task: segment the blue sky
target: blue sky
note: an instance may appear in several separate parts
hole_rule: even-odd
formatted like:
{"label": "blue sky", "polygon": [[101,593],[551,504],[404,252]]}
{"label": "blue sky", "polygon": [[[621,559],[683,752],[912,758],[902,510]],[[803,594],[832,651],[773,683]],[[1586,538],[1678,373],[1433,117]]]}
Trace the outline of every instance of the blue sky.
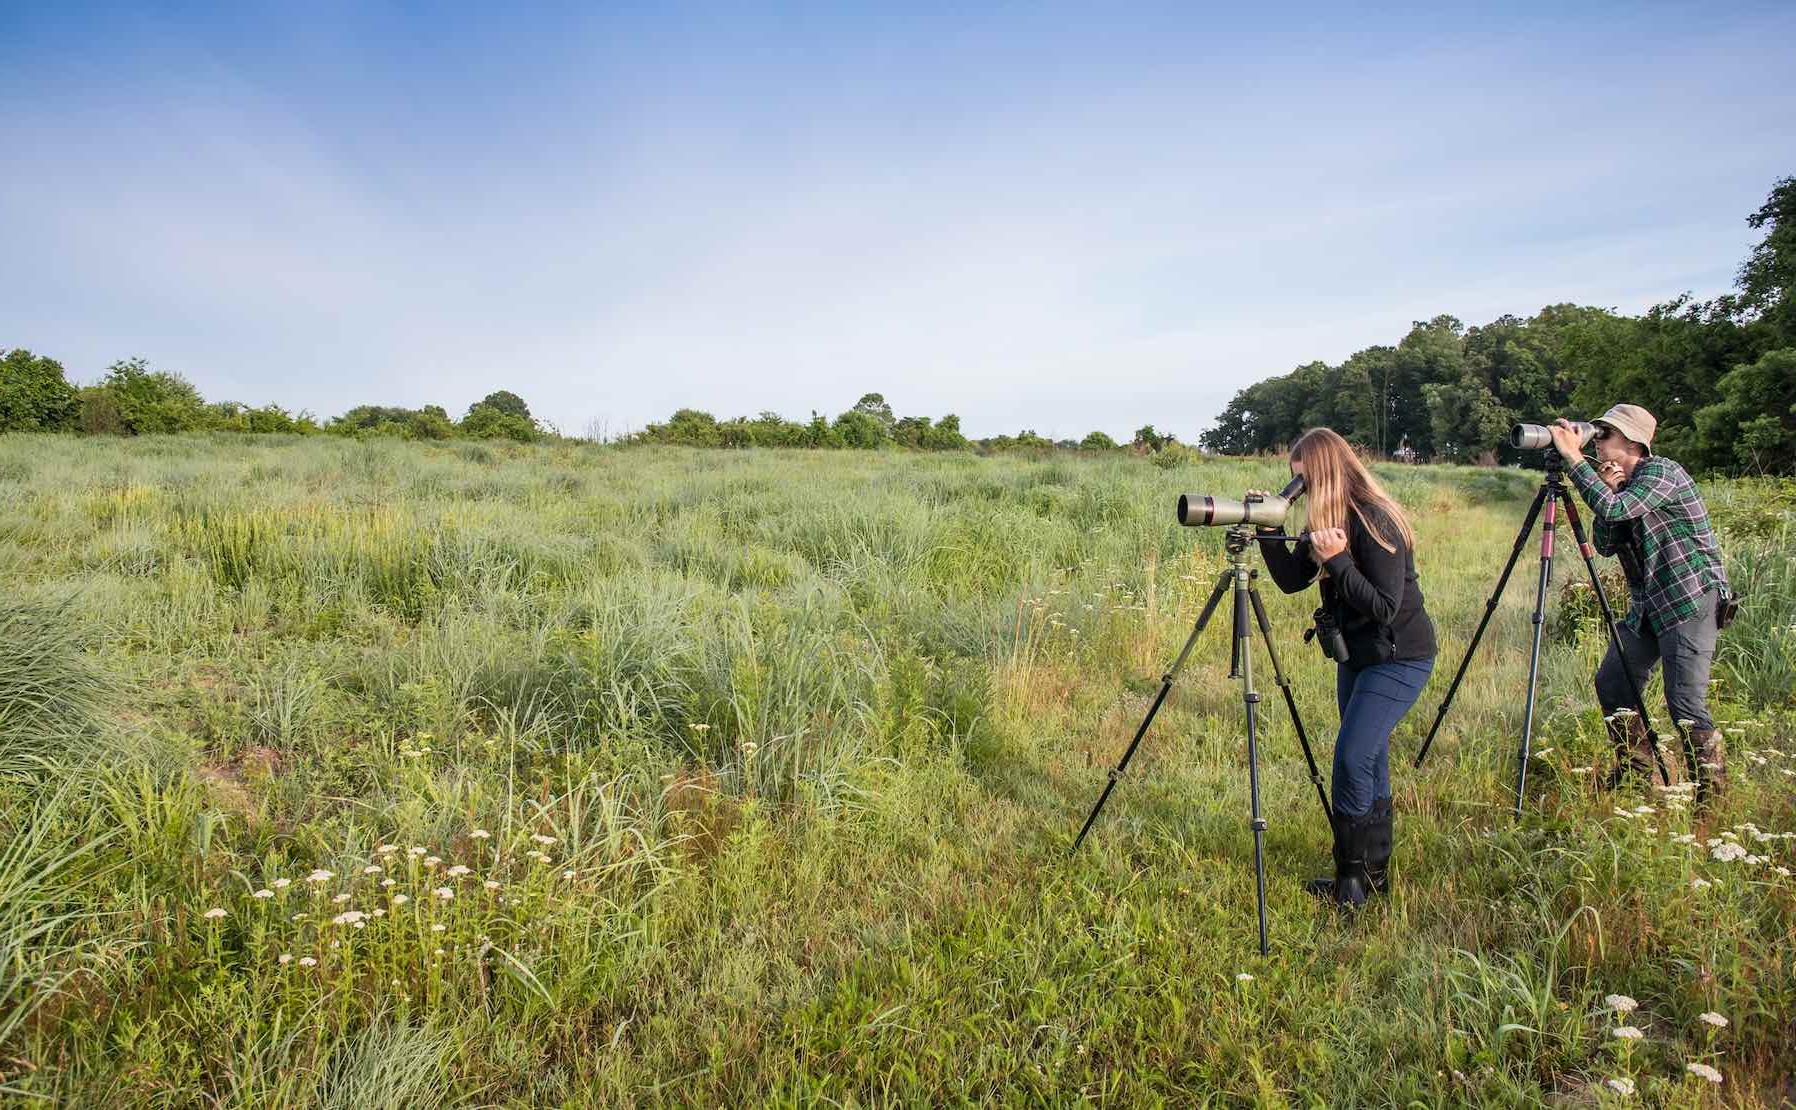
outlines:
{"label": "blue sky", "polygon": [[1744,222],[1779,177],[1796,172],[1796,6],[1707,4],[1398,7],[1063,4],[952,5],[185,3],[95,5],[14,0],[0,5],[0,243],[0,343],[55,356],[81,381],[130,355],[188,376],[207,395],[334,414],[358,402],[465,407],[493,388],[512,388],[565,431],[636,429],[685,405],[734,414],[838,412],[875,389],[901,414],[958,412],[968,433],[1126,434],[1147,421],[1191,439],[1242,385],[1313,359],[1335,361],[1443,311],[1474,324],[1566,300],[1635,311],[1681,292],[1724,292],[1754,238]]}

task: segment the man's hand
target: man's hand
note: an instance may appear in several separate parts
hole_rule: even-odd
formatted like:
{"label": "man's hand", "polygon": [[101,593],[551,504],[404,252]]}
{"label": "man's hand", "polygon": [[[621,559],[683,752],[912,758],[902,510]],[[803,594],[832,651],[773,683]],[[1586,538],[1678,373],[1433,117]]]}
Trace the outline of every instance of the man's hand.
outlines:
{"label": "man's hand", "polygon": [[1582,458],[1582,451],[1577,431],[1568,420],[1561,418],[1548,428],[1554,444],[1567,463],[1575,463]]}
{"label": "man's hand", "polygon": [[1347,540],[1345,531],[1339,527],[1311,531],[1309,535],[1312,553],[1318,563],[1323,563],[1346,550]]}
{"label": "man's hand", "polygon": [[1610,461],[1597,464],[1597,473],[1600,479],[1612,490],[1619,488],[1625,478],[1622,467],[1614,461]]}

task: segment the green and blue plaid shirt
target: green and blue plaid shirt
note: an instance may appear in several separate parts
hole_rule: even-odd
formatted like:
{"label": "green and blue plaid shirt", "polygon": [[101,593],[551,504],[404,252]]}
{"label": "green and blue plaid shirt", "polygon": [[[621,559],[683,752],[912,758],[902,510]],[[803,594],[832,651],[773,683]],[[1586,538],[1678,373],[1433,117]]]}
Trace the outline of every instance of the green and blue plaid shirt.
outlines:
{"label": "green and blue plaid shirt", "polygon": [[1720,552],[1706,509],[1686,471],[1674,461],[1657,456],[1644,457],[1627,480],[1613,491],[1602,481],[1589,459],[1581,460],[1567,471],[1594,515],[1592,541],[1599,554],[1618,557],[1630,589],[1630,606],[1623,622],[1639,633],[1642,621],[1653,636],[1699,614],[1706,590],[1728,586]]}

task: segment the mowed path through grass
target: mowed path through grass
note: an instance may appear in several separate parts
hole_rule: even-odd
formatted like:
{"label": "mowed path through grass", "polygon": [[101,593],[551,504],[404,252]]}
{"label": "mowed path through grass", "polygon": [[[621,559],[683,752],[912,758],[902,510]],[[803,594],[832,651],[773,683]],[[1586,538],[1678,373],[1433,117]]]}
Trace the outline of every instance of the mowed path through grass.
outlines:
{"label": "mowed path through grass", "polygon": [[[1714,819],[1696,822],[1675,795],[1602,796],[1593,785],[1605,757],[1587,680],[1603,646],[1575,560],[1556,574],[1527,817],[1508,817],[1535,566],[1532,542],[1425,772],[1408,767],[1518,528],[1534,479],[1516,472],[1397,467],[1381,472],[1417,520],[1421,575],[1444,647],[1432,686],[1396,739],[1397,892],[1354,921],[1336,918],[1299,889],[1326,865],[1326,827],[1263,654],[1259,658],[1272,955],[1256,952],[1244,734],[1224,621],[1211,627],[1084,850],[1066,850],[1223,565],[1220,536],[1171,523],[1178,492],[1230,493],[1283,480],[1277,460],[1158,465],[1136,457],[1039,459],[216,439],[91,440],[0,438],[0,567],[9,577],[10,685],[0,685],[10,855],[0,860],[10,970],[0,1033],[7,1089],[83,1103],[372,1106],[816,1102],[1516,1103],[1622,1100],[1614,1078],[1651,1103],[1775,1105],[1785,1098],[1796,1003],[1789,693],[1796,643],[1787,489],[1743,482],[1710,489],[1735,575],[1754,591],[1717,671],[1739,789]],[[1299,638],[1313,602],[1263,584],[1281,652],[1325,772],[1335,723],[1332,666]],[[51,717],[18,710],[45,689],[73,709]]]}

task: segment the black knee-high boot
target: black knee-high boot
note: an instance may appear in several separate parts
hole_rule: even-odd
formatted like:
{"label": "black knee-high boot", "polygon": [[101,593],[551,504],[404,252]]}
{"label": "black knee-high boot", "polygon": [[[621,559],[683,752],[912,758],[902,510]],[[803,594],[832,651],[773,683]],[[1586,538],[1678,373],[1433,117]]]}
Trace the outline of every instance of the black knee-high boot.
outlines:
{"label": "black knee-high boot", "polygon": [[1389,862],[1393,851],[1394,839],[1394,822],[1392,798],[1375,799],[1370,815],[1371,821],[1367,834],[1365,866],[1370,894],[1386,894],[1389,888]]}
{"label": "black knee-high boot", "polygon": [[[1336,813],[1331,821],[1334,838],[1334,875],[1310,880],[1305,887],[1310,893],[1328,898],[1342,906],[1357,907],[1363,904],[1373,889],[1367,866],[1369,844],[1372,838],[1372,829],[1379,824],[1379,810],[1375,802],[1373,810],[1363,815],[1351,817]],[[1384,858],[1388,861],[1388,850]]]}

